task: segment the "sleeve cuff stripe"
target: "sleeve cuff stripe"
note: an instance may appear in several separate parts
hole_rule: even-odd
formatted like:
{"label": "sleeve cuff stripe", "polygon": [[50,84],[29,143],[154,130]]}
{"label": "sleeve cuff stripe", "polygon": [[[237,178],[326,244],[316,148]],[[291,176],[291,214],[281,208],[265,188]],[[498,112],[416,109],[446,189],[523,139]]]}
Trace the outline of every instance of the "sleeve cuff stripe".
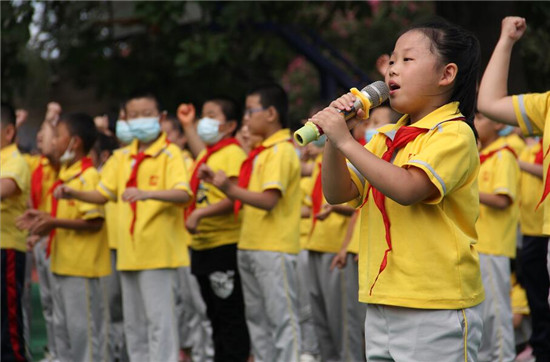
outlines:
{"label": "sleeve cuff stripe", "polygon": [[427,163],[423,161],[419,160],[411,160],[410,159],[409,164],[418,164],[424,166],[437,180],[439,182],[444,196],[447,192],[447,188],[445,183],[439,174],[437,174],[435,170]]}

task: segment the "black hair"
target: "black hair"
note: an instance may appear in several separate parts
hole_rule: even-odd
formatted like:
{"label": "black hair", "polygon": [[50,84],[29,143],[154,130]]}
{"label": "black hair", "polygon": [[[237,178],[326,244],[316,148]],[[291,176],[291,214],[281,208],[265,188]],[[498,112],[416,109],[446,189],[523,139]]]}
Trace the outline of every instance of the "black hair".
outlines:
{"label": "black hair", "polygon": [[133,100],[137,99],[141,99],[143,98],[152,100],[155,102],[158,112],[160,113],[162,108],[158,98],[157,97],[153,92],[146,90],[139,90],[132,92],[125,100],[122,105],[122,107],[126,113],[126,108],[128,103]]}
{"label": "black hair", "polygon": [[286,92],[279,84],[273,83],[268,84],[260,85],[247,92],[247,96],[254,95],[260,95],[260,103],[262,107],[267,108],[273,106],[276,110],[278,114],[280,124],[284,127],[288,127],[288,97]]}
{"label": "black hair", "polygon": [[97,139],[93,147],[95,151],[96,151],[98,155],[104,151],[108,151],[110,155],[111,153],[112,155],[113,151],[119,148],[119,144],[116,138],[117,137],[110,136],[100,132],[98,132],[97,137]]}
{"label": "black hair", "polygon": [[232,121],[236,122],[236,127],[234,133],[240,128],[242,116],[241,109],[238,104],[234,99],[228,97],[222,96],[217,96],[217,97],[207,100],[207,102],[212,102],[220,106],[221,110],[225,117],[227,121]]}
{"label": "black hair", "polygon": [[61,115],[58,123],[64,123],[67,127],[71,136],[77,136],[81,138],[83,146],[83,150],[87,155],[94,145],[98,136],[97,135],[98,133],[93,119],[90,115],[83,113],[70,113]]}
{"label": "black hair", "polygon": [[10,104],[3,102],[1,104],[1,121],[4,126],[11,125],[15,126],[16,124],[16,117],[14,109]]}
{"label": "black hair", "polygon": [[466,121],[477,135],[473,122],[475,115],[476,98],[481,64],[480,46],[479,41],[473,33],[449,22],[441,18],[436,18],[430,21],[412,26],[412,27],[406,31],[415,30],[422,32],[431,42],[431,51],[438,56],[443,64],[454,63],[457,65],[458,69],[452,94],[450,100],[452,102],[456,101],[460,102],[459,108],[462,114],[466,117]]}
{"label": "black hair", "polygon": [[176,131],[181,135],[185,134],[184,133],[184,130],[182,126],[177,117],[173,114],[169,113],[164,119],[163,121],[165,122],[169,122]]}

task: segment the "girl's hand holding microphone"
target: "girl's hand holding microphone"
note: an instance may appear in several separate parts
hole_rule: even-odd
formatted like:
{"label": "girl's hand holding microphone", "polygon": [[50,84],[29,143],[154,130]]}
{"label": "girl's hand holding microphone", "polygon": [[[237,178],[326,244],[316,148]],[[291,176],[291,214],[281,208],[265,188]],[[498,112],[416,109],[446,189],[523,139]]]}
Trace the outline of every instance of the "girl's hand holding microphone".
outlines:
{"label": "girl's hand holding microphone", "polygon": [[327,138],[334,144],[336,148],[340,148],[343,144],[354,140],[349,130],[355,126],[365,115],[364,110],[358,109],[355,117],[346,121],[342,112],[351,110],[354,104],[356,97],[351,93],[347,93],[334,101],[326,108],[314,115],[310,120],[313,123],[322,129]]}

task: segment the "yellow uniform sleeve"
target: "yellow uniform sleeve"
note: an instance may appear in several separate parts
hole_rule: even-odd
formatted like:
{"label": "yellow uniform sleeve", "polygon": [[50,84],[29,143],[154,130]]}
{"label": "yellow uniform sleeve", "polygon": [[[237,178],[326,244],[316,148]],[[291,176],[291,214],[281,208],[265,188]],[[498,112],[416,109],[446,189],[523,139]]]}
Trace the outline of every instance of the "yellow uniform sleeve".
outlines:
{"label": "yellow uniform sleeve", "polygon": [[191,197],[193,196],[190,187],[189,182],[190,176],[188,171],[182,161],[182,155],[180,149],[176,146],[171,144],[166,148],[171,157],[168,157],[166,173],[166,190],[174,189],[178,189],[186,191]]}
{"label": "yellow uniform sleeve", "polygon": [[[104,206],[100,205],[77,201],[77,206],[78,212],[82,215],[82,219],[87,220],[98,218],[105,218],[104,210]],[[88,168],[80,177],[82,184],[82,191],[92,191],[96,189],[99,182],[99,174],[95,168]]]}
{"label": "yellow uniform sleeve", "polygon": [[287,142],[282,142],[277,144],[270,150],[269,161],[265,162],[269,164],[269,168],[264,168],[261,174],[260,179],[261,190],[263,191],[271,189],[277,189],[284,195],[291,180],[292,167],[292,163],[287,161],[292,157],[296,157],[296,152],[291,144]]}
{"label": "yellow uniform sleeve", "polygon": [[0,178],[5,178],[14,180],[18,188],[22,193],[26,193],[30,188],[30,171],[27,164],[22,157],[17,158],[13,158],[9,160],[11,162],[3,162],[0,168]]}
{"label": "yellow uniform sleeve", "polygon": [[438,129],[434,130],[420,151],[416,154],[411,156],[408,162],[404,163],[403,167],[412,166],[419,168],[424,171],[432,183],[436,186],[439,191],[439,196],[434,199],[425,202],[429,204],[435,204],[440,203],[444,196],[451,192],[457,187],[461,187],[464,181],[469,175],[473,169],[477,168],[479,163],[479,157],[475,142],[473,142],[472,131],[468,125],[464,122],[450,122],[448,123],[442,123]]}
{"label": "yellow uniform sleeve", "polygon": [[513,96],[513,102],[516,118],[521,129],[525,135],[542,135],[544,130],[546,121],[550,114],[550,91],[543,93],[524,94]]}
{"label": "yellow uniform sleeve", "polygon": [[119,169],[122,165],[119,161],[119,157],[118,152],[121,151],[116,151],[109,158],[104,165],[101,171],[101,176],[100,181],[96,189],[98,191],[110,201],[117,201],[119,177]]}
{"label": "yellow uniform sleeve", "polygon": [[501,195],[505,195],[509,197],[513,200],[516,200],[517,196],[519,173],[519,168],[515,156],[509,151],[504,150],[497,153],[497,159],[495,163],[493,182],[491,193]]}

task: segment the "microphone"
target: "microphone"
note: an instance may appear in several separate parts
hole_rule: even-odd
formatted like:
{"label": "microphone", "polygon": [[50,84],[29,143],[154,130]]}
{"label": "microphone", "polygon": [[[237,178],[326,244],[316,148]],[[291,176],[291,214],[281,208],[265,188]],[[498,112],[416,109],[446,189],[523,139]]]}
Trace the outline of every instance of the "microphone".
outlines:
{"label": "microphone", "polygon": [[[354,94],[357,98],[353,106],[350,111],[343,111],[339,110],[339,112],[343,114],[346,121],[356,116],[357,110],[361,109],[365,111],[366,115],[365,119],[369,117],[369,110],[379,105],[389,98],[389,87],[382,81],[376,81],[365,87],[360,91],[356,88],[353,88],[349,91]],[[309,143],[319,138],[324,133],[322,129],[310,121],[309,121],[294,133],[294,139],[300,146],[304,146]]]}

